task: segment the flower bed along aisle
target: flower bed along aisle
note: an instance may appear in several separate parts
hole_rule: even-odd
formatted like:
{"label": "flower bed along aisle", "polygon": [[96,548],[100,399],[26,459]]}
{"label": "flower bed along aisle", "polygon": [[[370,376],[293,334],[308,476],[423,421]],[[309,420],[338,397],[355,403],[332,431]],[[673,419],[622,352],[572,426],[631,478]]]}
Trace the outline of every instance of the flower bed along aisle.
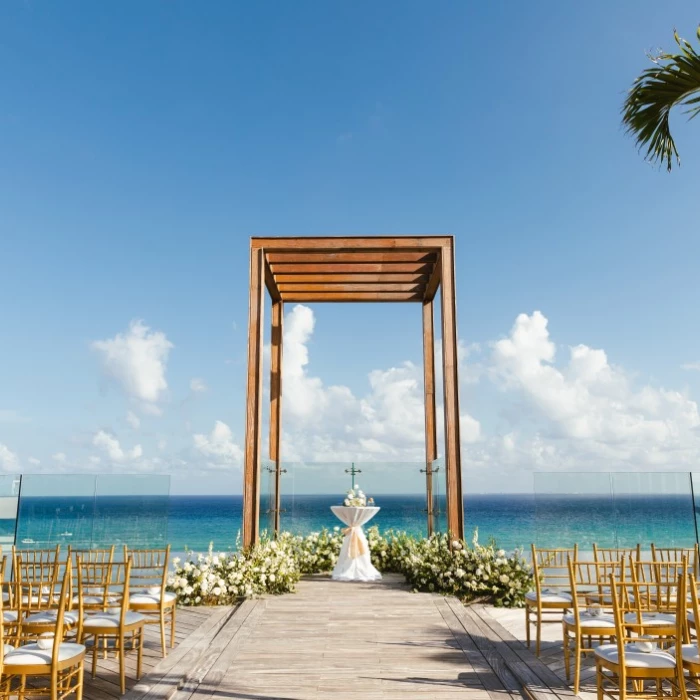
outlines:
{"label": "flower bed along aisle", "polygon": [[[509,556],[493,544],[479,545],[476,532],[471,545],[461,540],[450,542],[447,536],[437,534],[427,538],[416,538],[403,532],[388,531],[380,535],[378,527],[370,527],[367,533],[373,564],[382,572],[401,573],[415,590],[454,595],[462,600],[485,599],[500,607],[523,607],[525,593],[533,587],[531,569],[518,551]],[[339,528],[303,536],[282,533],[275,539],[264,537],[253,547],[229,553],[215,554],[211,546],[207,555],[189,553],[186,560],[173,559],[174,570],[169,578],[168,588],[175,592],[182,605],[229,604],[241,598],[265,594],[291,593],[302,575],[331,571],[338,557],[342,540]]]}

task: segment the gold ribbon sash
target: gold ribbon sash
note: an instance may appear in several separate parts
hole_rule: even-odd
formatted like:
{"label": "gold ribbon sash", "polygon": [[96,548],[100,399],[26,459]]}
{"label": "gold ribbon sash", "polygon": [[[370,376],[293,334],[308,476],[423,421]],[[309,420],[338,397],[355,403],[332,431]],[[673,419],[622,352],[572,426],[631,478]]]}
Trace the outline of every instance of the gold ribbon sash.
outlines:
{"label": "gold ribbon sash", "polygon": [[362,531],[360,526],[351,526],[341,530],[343,535],[349,535],[349,544],[348,553],[350,558],[354,559],[367,553],[368,551],[366,540],[365,540],[359,535]]}

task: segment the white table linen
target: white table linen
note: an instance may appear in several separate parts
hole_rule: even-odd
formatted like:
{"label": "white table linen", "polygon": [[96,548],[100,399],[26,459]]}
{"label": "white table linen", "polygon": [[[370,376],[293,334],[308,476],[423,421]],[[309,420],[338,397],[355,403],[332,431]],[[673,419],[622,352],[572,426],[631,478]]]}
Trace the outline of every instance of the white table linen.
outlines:
{"label": "white table linen", "polygon": [[380,509],[379,507],[361,507],[331,506],[332,511],[347,527],[338,561],[332,573],[332,580],[349,581],[374,581],[381,580],[381,575],[371,563],[369,547],[367,540],[362,528]]}

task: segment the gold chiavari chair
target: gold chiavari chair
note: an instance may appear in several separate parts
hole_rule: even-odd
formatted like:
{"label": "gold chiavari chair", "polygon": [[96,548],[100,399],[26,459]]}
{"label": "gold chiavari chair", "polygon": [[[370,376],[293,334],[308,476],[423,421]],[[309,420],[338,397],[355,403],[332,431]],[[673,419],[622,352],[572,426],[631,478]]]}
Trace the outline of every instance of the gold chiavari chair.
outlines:
{"label": "gold chiavari chair", "polygon": [[[686,636],[686,642],[682,647],[682,656],[683,666],[687,673],[687,679],[690,686],[688,693],[691,697],[696,698],[700,697],[700,637],[696,634],[695,639],[691,641],[689,635]],[[694,629],[695,624],[695,620],[700,619],[700,607],[698,589],[698,581],[695,575],[691,573],[688,577],[689,598],[687,620]]]}
{"label": "gold chiavari chair", "polygon": [[[613,596],[613,609],[615,621],[615,643],[600,645],[595,650],[597,689],[598,698],[608,697],[617,700],[623,700],[627,697],[672,700],[683,700],[687,697],[684,682],[681,650],[684,640],[686,595],[676,595],[672,626],[650,627],[640,608],[640,601],[650,601],[659,597],[659,584],[655,582],[619,581],[611,577],[610,586]],[[686,574],[681,574],[675,584],[678,590],[686,590]],[[654,681],[653,686],[648,688],[649,681]]]}
{"label": "gold chiavari chair", "polygon": [[17,603],[16,587],[14,582],[10,578],[8,574],[7,560],[7,556],[4,555],[0,564],[0,587],[2,595],[2,611],[3,633],[5,642],[9,641],[10,645],[17,638],[19,626],[19,611]]}
{"label": "gold chiavari chair", "polygon": [[[569,591],[569,582],[568,559],[577,560],[578,556],[578,548],[576,544],[573,549],[539,549],[533,543],[532,548],[532,562],[535,590],[527,593],[525,597],[526,637],[528,648],[531,642],[531,632],[530,628],[533,623],[536,627],[536,656],[540,654],[542,625],[545,613],[556,613],[560,615],[572,607],[572,597]],[[556,620],[546,620],[553,622],[558,622],[562,619],[558,616]]]}
{"label": "gold chiavari chair", "polygon": [[698,544],[688,548],[676,547],[663,548],[657,547],[651,542],[651,547],[652,561],[657,562],[680,562],[685,557],[688,562],[688,571],[692,573],[697,577],[700,576],[700,572],[698,569],[700,562],[699,556],[700,552]]}
{"label": "gold chiavari chair", "polygon": [[175,593],[166,590],[170,550],[169,544],[165,549],[128,549],[125,545],[124,554],[125,561],[129,556],[132,560],[130,608],[147,616],[147,624],[159,624],[163,657],[167,656],[166,643],[166,624],[170,624],[170,648],[174,647],[176,619],[176,609],[177,597]]}
{"label": "gold chiavari chair", "polygon": [[[68,544],[68,551],[67,556],[72,562],[74,574],[72,580],[71,595],[71,599],[74,605],[78,606],[78,571],[77,560],[79,556],[83,563],[110,563],[114,561],[115,546],[93,549],[75,548]],[[96,598],[91,603],[99,603],[100,590],[86,592]]]}
{"label": "gold chiavari chair", "polygon": [[[71,570],[70,561],[66,565],[58,598],[58,604],[55,621],[51,631],[48,635],[22,645],[11,651],[4,656],[2,673],[14,686],[10,692],[21,700],[27,697],[48,697],[52,700],[60,700],[73,693],[81,700],[83,691],[83,679],[84,659],[86,650],[83,645],[73,642],[64,642],[64,615],[67,603],[70,584]],[[27,678],[32,678],[31,687],[27,687]]]}
{"label": "gold chiavari chair", "polygon": [[[121,694],[126,692],[125,658],[127,649],[127,636],[129,640],[129,649],[137,649],[137,662],[136,677],[141,678],[144,627],[146,620],[145,616],[129,610],[129,597],[130,575],[132,563],[130,558],[124,562],[98,563],[84,562],[78,557],[78,570],[79,618],[78,638],[83,642],[89,637],[93,637],[92,677],[96,677],[99,640],[104,639],[106,648],[107,640],[111,638],[119,660],[120,682]],[[95,598],[84,592],[98,587],[103,591],[101,603],[88,602]],[[110,606],[105,603],[110,600],[118,601]]]}
{"label": "gold chiavari chair", "polygon": [[[585,655],[594,652],[593,637],[600,642],[613,636],[615,632],[615,621],[613,615],[604,611],[599,600],[604,594],[599,590],[604,587],[607,591],[606,597],[611,598],[609,584],[610,576],[614,576],[617,580],[624,579],[625,559],[621,558],[616,562],[574,561],[569,559],[568,564],[570,591],[572,598],[572,612],[564,615],[562,619],[565,667],[567,681],[571,679],[571,655],[573,650],[574,658],[574,694],[579,694],[581,663]],[[598,590],[591,602],[591,587]]]}
{"label": "gold chiavari chair", "polygon": [[[12,644],[8,643],[5,631],[6,629],[4,621],[5,612],[4,601],[4,596],[0,596],[0,698],[8,699],[12,696],[11,687],[11,677],[3,674],[3,663],[5,655],[14,650]],[[0,585],[4,594],[5,588],[5,577],[3,576]],[[3,557],[3,575],[5,571],[5,561],[6,557]],[[14,642],[14,634],[10,639]]]}
{"label": "gold chiavari chair", "polygon": [[56,606],[56,590],[59,583],[59,575],[61,564],[59,557],[58,548],[54,550],[14,550],[13,573],[15,582],[16,602],[20,620],[36,612],[42,612]]}
{"label": "gold chiavari chair", "polygon": [[[624,547],[610,548],[603,548],[594,543],[593,548],[594,561],[599,563],[610,562],[617,562],[622,558],[630,562],[635,563],[641,561],[641,544],[638,543],[635,547],[623,548]],[[605,585],[607,588],[607,581]]]}

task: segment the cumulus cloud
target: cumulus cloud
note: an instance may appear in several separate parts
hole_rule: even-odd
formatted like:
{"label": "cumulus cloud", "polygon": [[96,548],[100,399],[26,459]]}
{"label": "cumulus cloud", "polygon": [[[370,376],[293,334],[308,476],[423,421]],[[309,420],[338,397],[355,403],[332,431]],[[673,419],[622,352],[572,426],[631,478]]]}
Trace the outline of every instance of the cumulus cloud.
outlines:
{"label": "cumulus cloud", "polygon": [[19,467],[19,460],[17,454],[12,451],[8,446],[0,442],[0,469],[4,471],[16,471]]}
{"label": "cumulus cloud", "polygon": [[208,466],[215,467],[242,464],[243,453],[240,447],[234,442],[232,432],[229,426],[222,421],[217,420],[210,434],[197,434],[193,435],[194,446],[199,453],[207,458]]}
{"label": "cumulus cloud", "polygon": [[18,411],[14,409],[0,409],[0,423],[23,423],[30,422],[30,419],[24,416]]}
{"label": "cumulus cloud", "polygon": [[38,459],[33,457],[29,457],[27,460],[30,465],[35,466],[39,466],[42,462]]}
{"label": "cumulus cloud", "polygon": [[52,455],[52,459],[56,462],[63,465],[67,463],[67,456],[65,453],[61,452],[57,452]]}
{"label": "cumulus cloud", "polygon": [[143,453],[141,445],[137,444],[130,450],[124,450],[116,437],[103,430],[99,430],[93,437],[92,444],[104,452],[110,461],[117,463],[132,462],[142,457]]}
{"label": "cumulus cloud", "polygon": [[119,384],[127,396],[142,403],[148,412],[159,414],[160,410],[157,404],[167,389],[166,372],[169,353],[174,346],[162,331],[153,331],[140,319],[131,322],[127,331],[105,340],[94,341],[91,346],[100,356],[105,374]]}
{"label": "cumulus cloud", "polygon": [[192,378],[189,385],[190,389],[193,393],[201,393],[206,392],[208,388],[205,382],[200,378]]}

